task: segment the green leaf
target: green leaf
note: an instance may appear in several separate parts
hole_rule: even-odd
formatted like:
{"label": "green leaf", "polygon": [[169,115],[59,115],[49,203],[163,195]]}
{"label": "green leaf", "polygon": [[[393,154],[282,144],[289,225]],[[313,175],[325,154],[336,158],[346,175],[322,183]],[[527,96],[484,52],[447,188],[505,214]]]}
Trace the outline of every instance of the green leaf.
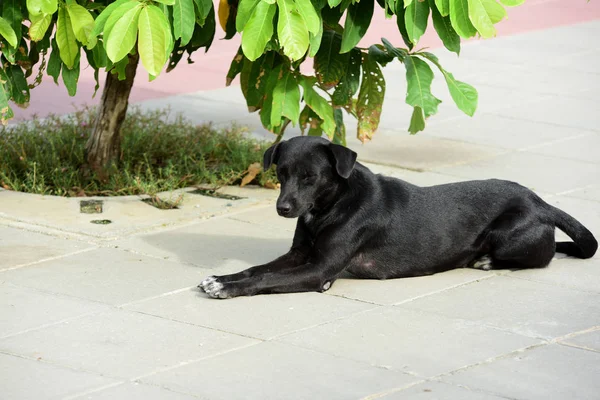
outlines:
{"label": "green leaf", "polygon": [[456,80],[451,73],[447,72],[440,64],[436,56],[427,52],[423,52],[418,54],[426,58],[439,68],[444,76],[451,96],[459,109],[469,116],[473,116],[477,108],[478,102],[478,93],[476,89],[469,84]]}
{"label": "green leaf", "polygon": [[95,24],[91,34],[96,37],[102,33],[108,20],[112,13],[122,5],[126,3],[131,3],[131,7],[135,6],[137,2],[136,0],[117,0],[116,2],[112,3],[105,8],[95,20]]}
{"label": "green leaf", "polygon": [[318,80],[326,90],[336,86],[345,73],[350,53],[340,54],[341,44],[342,40],[339,34],[331,30],[324,31],[324,33],[321,45],[319,50],[315,56],[314,63],[315,74]]}
{"label": "green leaf", "polygon": [[364,56],[362,65],[363,69],[362,80],[357,105],[357,114],[358,120],[357,137],[363,143],[371,139],[379,124],[382,106],[385,94],[385,80],[378,64],[367,55]]}
{"label": "green leaf", "polygon": [[343,121],[343,113],[341,109],[334,109],[334,118],[336,125],[335,132],[332,141],[335,144],[346,146],[346,129],[345,125]]}
{"label": "green leaf", "polygon": [[347,107],[351,102],[353,97],[359,89],[362,57],[361,51],[355,48],[349,54],[349,59],[345,66],[345,70],[342,78],[335,88],[335,90],[332,96],[332,101],[334,105]]}
{"label": "green leaf", "polygon": [[323,36],[324,31],[323,28],[323,24],[320,20],[320,28],[317,34],[313,34],[309,32],[309,57],[313,57],[316,55],[320,48]]}
{"label": "green leaf", "polygon": [[7,41],[12,47],[17,47],[17,38],[15,33],[8,21],[1,17],[0,18],[0,36],[4,37]]}
{"label": "green leaf", "polygon": [[167,33],[164,28],[166,20],[164,13],[156,6],[149,5],[141,10],[138,21],[139,32],[138,41],[138,49],[141,61],[146,70],[153,76],[158,76],[167,60],[167,54],[166,50],[167,44]]}
{"label": "green leaf", "polygon": [[77,45],[71,22],[70,17],[65,7],[60,7],[58,11],[57,29],[56,36],[58,47],[60,51],[60,56],[67,68],[72,68],[79,51],[79,46]]}
{"label": "green leaf", "polygon": [[260,111],[260,115],[261,121],[264,127],[271,132],[278,134],[284,126],[284,122],[280,120],[275,126],[271,124],[272,117],[273,95],[274,89],[281,74],[282,65],[280,65],[265,73],[269,75],[265,75],[267,79],[265,89],[265,96],[262,107]]}
{"label": "green leaf", "polygon": [[213,8],[213,4],[211,0],[194,0],[194,2],[197,8],[197,13],[196,17],[198,18],[197,23],[202,26],[204,26],[206,19],[209,15],[210,12]]}
{"label": "green leaf", "polygon": [[429,3],[426,1],[415,1],[406,7],[404,16],[406,29],[411,42],[416,44],[420,38],[424,33],[426,29],[429,15]]}
{"label": "green leaf", "polygon": [[22,24],[23,16],[21,10],[21,0],[2,0],[0,3],[2,7],[2,16],[11,26],[17,38],[17,44],[22,36]]}
{"label": "green leaf", "polygon": [[273,4],[269,4],[261,0],[255,8],[250,18],[245,26],[242,36],[242,48],[245,55],[249,60],[253,61],[260,57],[263,53],[266,45],[273,35],[273,20],[277,6]]}
{"label": "green leaf", "polygon": [[438,105],[441,101],[431,94],[431,84],[434,76],[432,70],[426,62],[413,55],[405,57],[407,89],[406,103],[412,106],[418,106],[423,109],[426,118],[436,113]]}
{"label": "green leaf", "polygon": [[450,14],[451,24],[455,31],[463,38],[467,39],[473,37],[477,32],[477,31],[469,19],[468,0],[450,0]]}
{"label": "green leaf", "polygon": [[365,34],[370,24],[373,15],[374,7],[374,0],[362,0],[358,3],[355,3],[350,6],[347,13],[343,32],[341,48],[341,53],[346,53],[348,52],[357,45]]}
{"label": "green leaf", "polygon": [[419,107],[415,106],[412,114],[408,131],[412,134],[416,134],[416,133],[425,129],[425,119],[423,114],[423,110]]}
{"label": "green leaf", "polygon": [[8,103],[11,97],[11,93],[10,84],[8,77],[5,71],[4,71],[0,65],[0,122],[2,125],[6,125],[10,119],[14,118],[14,112],[10,107]]}
{"label": "green leaf", "polygon": [[315,9],[315,8],[310,0],[295,0],[296,5],[299,13],[304,20],[309,32],[314,34],[318,34],[319,30],[322,28],[322,24],[320,18]]}
{"label": "green leaf", "polygon": [[335,133],[335,123],[332,106],[327,101],[327,100],[318,94],[313,87],[316,78],[310,78],[304,77],[301,82],[304,90],[304,101],[323,121],[323,130],[331,139]]}
{"label": "green leaf", "polygon": [[403,4],[402,0],[397,0],[396,7],[396,18],[397,26],[403,40],[407,47],[411,50],[414,46],[408,34],[405,22],[405,17],[406,13]]}
{"label": "green leaf", "polygon": [[[309,127],[308,136],[314,136],[318,137],[322,136],[323,131],[322,127],[323,121],[307,104],[300,113],[299,122],[299,126],[303,136],[305,133],[307,124]],[[335,116],[334,119],[335,122]]]}
{"label": "green leaf", "polygon": [[6,71],[7,76],[11,83],[11,90],[12,100],[16,103],[20,105],[27,106],[30,100],[30,96],[29,87],[23,71],[19,65],[13,65],[6,67]]}
{"label": "green leaf", "polygon": [[393,55],[398,58],[401,62],[404,62],[404,59],[407,55],[408,57],[408,53],[405,49],[399,48],[394,47],[386,38],[381,38],[382,42],[386,48],[387,52]]}
{"label": "green leaf", "polygon": [[58,3],[57,0],[27,0],[26,3],[28,11],[30,15],[48,14],[52,14],[56,12]]}
{"label": "green leaf", "polygon": [[106,49],[107,55],[111,61],[115,63],[123,59],[133,48],[136,42],[137,36],[139,14],[143,8],[141,3],[138,3],[137,5],[122,15],[114,25],[108,34],[105,31]]}
{"label": "green leaf", "polygon": [[284,54],[294,61],[301,59],[305,54],[308,49],[309,41],[309,35],[305,21],[299,13],[293,0],[277,0],[277,4],[279,8],[279,14],[277,28],[278,38],[283,49]]}
{"label": "green leaf", "polygon": [[438,35],[442,41],[445,47],[450,51],[460,54],[460,37],[452,27],[450,17],[446,16],[447,17],[442,16],[433,3],[433,0],[428,0],[432,3],[431,7],[433,23],[434,27]]}
{"label": "green leaf", "polygon": [[69,95],[71,96],[75,96],[77,89],[77,84],[80,73],[80,56],[78,55],[75,61],[73,69],[62,68],[62,78]]}
{"label": "green leaf", "polygon": [[336,7],[343,2],[341,1],[343,0],[328,0],[327,2],[330,8],[332,9]]}
{"label": "green leaf", "polygon": [[[406,8],[411,5],[413,0],[403,0],[404,9],[405,8]],[[399,1],[402,2],[402,0]]]}
{"label": "green leaf", "polygon": [[249,20],[254,10],[257,5],[261,0],[240,0],[238,7],[236,18],[236,30],[241,33]]}
{"label": "green leaf", "polygon": [[52,19],[52,15],[46,14],[41,14],[36,16],[32,15],[30,16],[31,24],[29,30],[29,36],[32,41],[41,41],[44,37],[51,23]]}
{"label": "green leaf", "polygon": [[526,1],[524,0],[500,0],[500,2],[506,6],[507,6],[511,7],[520,5],[524,3]]}
{"label": "green leaf", "polygon": [[193,34],[195,22],[195,17],[194,4],[193,0],[176,0],[175,4],[173,7],[173,31],[175,39],[181,38],[181,46],[185,46],[190,40]]}
{"label": "green leaf", "polygon": [[284,116],[291,120],[295,126],[295,122],[299,119],[300,109],[300,92],[298,84],[294,75],[288,70],[284,68],[283,75],[279,79],[273,90],[273,99],[271,117],[271,124],[275,127],[281,123],[281,117]]}
{"label": "green leaf", "polygon": [[[95,25],[94,23],[94,19],[90,12],[83,7],[75,3],[67,5],[67,9],[72,23],[73,29],[75,36],[82,44],[87,45],[90,38]],[[93,43],[95,44],[95,40]]]}
{"label": "green leaf", "polygon": [[270,79],[270,71],[274,68],[276,52],[268,52],[255,61],[245,60],[240,79],[242,84],[245,97],[249,112],[253,112],[259,109],[263,106],[263,101],[267,95],[271,97],[274,86],[267,91],[268,78]]}
{"label": "green leaf", "polygon": [[112,65],[111,73],[116,73],[118,76],[118,80],[122,80],[126,79],[126,68],[129,63],[129,56],[124,57],[124,58],[117,62]]}
{"label": "green leaf", "polygon": [[153,0],[155,1],[162,4],[173,6],[175,4],[176,0]]}
{"label": "green leaf", "polygon": [[48,75],[54,78],[54,82],[58,85],[58,79],[60,75],[61,70],[62,62],[60,58],[59,49],[57,43],[56,38],[53,38],[51,44],[52,42],[52,52],[49,59],[48,63],[47,70]]}
{"label": "green leaf", "polygon": [[[450,0],[435,0],[435,7],[439,12],[442,16],[446,17],[449,16],[450,12]],[[434,5],[431,5],[432,10],[434,9]]]}
{"label": "green leaf", "polygon": [[385,67],[388,63],[393,61],[396,57],[395,52],[388,52],[386,48],[379,44],[371,45],[368,50],[368,55],[369,59],[376,62],[382,66]]}
{"label": "green leaf", "polygon": [[500,21],[506,14],[504,8],[494,0],[468,0],[468,13],[471,23],[483,38],[490,38],[496,36],[496,31],[494,27],[494,23]]}
{"label": "green leaf", "polygon": [[243,52],[240,46],[230,65],[226,78],[226,86],[230,86],[232,82],[235,78],[242,70],[244,63],[244,57]]}

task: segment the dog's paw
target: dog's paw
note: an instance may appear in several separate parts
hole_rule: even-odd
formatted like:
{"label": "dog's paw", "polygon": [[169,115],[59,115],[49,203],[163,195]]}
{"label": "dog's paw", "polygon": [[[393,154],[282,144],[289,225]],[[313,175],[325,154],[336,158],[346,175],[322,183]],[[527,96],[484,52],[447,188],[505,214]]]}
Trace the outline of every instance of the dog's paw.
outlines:
{"label": "dog's paw", "polygon": [[214,276],[209,276],[202,281],[202,282],[197,286],[212,298],[224,299],[229,297],[227,291],[226,291],[223,283],[219,282],[218,278]]}
{"label": "dog's paw", "polygon": [[472,268],[488,271],[492,269],[493,265],[492,264],[492,259],[489,255],[485,255],[480,258],[474,261],[473,265],[472,263]]}

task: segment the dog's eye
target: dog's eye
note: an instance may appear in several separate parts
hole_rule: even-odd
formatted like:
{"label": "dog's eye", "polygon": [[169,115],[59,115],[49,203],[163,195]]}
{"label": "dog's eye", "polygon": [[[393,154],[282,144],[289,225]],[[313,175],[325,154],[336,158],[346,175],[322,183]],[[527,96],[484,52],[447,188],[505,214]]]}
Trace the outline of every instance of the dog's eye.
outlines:
{"label": "dog's eye", "polygon": [[314,179],[317,177],[314,175],[306,175],[303,177],[303,181],[307,183],[314,181]]}

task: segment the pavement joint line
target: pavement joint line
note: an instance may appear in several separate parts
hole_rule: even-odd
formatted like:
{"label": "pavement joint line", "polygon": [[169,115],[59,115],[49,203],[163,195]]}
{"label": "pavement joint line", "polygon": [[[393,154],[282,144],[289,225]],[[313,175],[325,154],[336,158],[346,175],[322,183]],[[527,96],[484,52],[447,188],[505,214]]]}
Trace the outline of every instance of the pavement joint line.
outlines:
{"label": "pavement joint line", "polygon": [[557,344],[562,346],[567,347],[573,348],[586,351],[590,351],[596,353],[600,353],[600,350],[592,348],[585,346],[575,344],[567,342],[557,342]]}
{"label": "pavement joint line", "polygon": [[0,226],[4,226],[12,228],[45,235],[61,239],[74,240],[87,243],[94,244],[92,237],[82,237],[82,234],[61,230],[56,228],[17,219],[7,216],[3,213],[0,213]]}
{"label": "pavement joint line", "polygon": [[420,295],[392,304],[392,306],[397,306],[406,304],[418,299],[445,292],[445,291],[468,285],[474,283],[476,283],[480,281],[485,280],[498,276],[494,273],[490,273],[490,274],[464,282],[458,283],[454,285],[448,286],[441,289],[430,292]]}
{"label": "pavement joint line", "polygon": [[145,302],[147,301],[169,296],[187,291],[194,289],[197,286],[188,286],[190,287],[186,287],[167,292],[154,296],[149,297],[142,299],[136,300],[118,305],[116,307],[121,309],[130,306]]}
{"label": "pavement joint line", "polygon": [[91,247],[84,249],[78,250],[64,254],[60,255],[37,260],[32,262],[22,264],[0,270],[0,273],[14,270],[31,266],[50,261],[58,260],[72,256],[88,252],[99,248],[101,247],[95,246],[96,247]]}
{"label": "pavement joint line", "polygon": [[557,195],[564,196],[569,196],[571,193],[586,189],[592,189],[596,187],[600,187],[598,184],[594,183],[595,184],[591,184],[576,188],[567,190],[562,192],[558,192]]}
{"label": "pavement joint line", "polygon": [[418,385],[424,383],[428,381],[427,379],[421,379],[423,380],[416,381],[400,387],[389,389],[371,394],[360,398],[360,400],[373,400],[406,390]]}
{"label": "pavement joint line", "polygon": [[[563,143],[572,140],[583,138],[590,136],[595,136],[599,133],[591,131],[587,131],[589,132],[580,133],[576,135],[572,136],[568,136],[552,140],[545,142],[532,145],[516,149],[519,152],[534,152],[530,150],[539,149],[550,145]],[[571,159],[566,157],[556,156],[551,157]],[[535,153],[537,154],[546,155],[541,153]]]}
{"label": "pavement joint line", "polygon": [[581,292],[596,295],[600,295],[600,289],[596,291],[588,290],[584,289],[574,286],[566,284],[537,280],[533,278],[529,277],[516,276],[510,275],[502,275],[511,278],[542,284],[548,286],[554,287],[558,287],[569,290],[577,292]]}
{"label": "pavement joint line", "polygon": [[[540,121],[512,115],[504,114],[498,114],[497,111],[492,110],[488,113],[498,116],[516,121],[523,121],[536,124],[541,124],[550,125],[555,127],[573,129],[573,130],[578,129],[585,129],[583,128],[571,125],[555,123],[555,122]],[[591,128],[587,127],[585,130],[596,132],[600,132],[600,128]],[[560,97],[557,95],[552,96],[548,96],[550,99]],[[546,100],[545,98],[540,100]]]}
{"label": "pavement joint line", "polygon": [[95,393],[108,389],[119,386],[129,382],[126,380],[120,380],[122,381],[115,382],[90,389],[70,395],[63,397],[62,400],[70,400],[80,398],[83,396],[89,395]]}
{"label": "pavement joint line", "polygon": [[183,361],[179,363],[166,367],[160,368],[151,372],[140,375],[129,379],[130,382],[135,382],[139,381],[145,384],[144,378],[150,377],[159,373],[165,372],[179,368],[202,361],[213,358],[218,357],[230,353],[246,349],[263,343],[263,340],[255,343],[251,343],[226,350],[200,358]]}

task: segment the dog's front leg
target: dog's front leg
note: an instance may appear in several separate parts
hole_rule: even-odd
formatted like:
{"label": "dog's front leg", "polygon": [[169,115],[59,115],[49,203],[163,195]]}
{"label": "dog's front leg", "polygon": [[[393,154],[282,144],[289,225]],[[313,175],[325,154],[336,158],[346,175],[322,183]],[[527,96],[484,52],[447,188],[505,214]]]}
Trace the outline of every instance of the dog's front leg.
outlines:
{"label": "dog's front leg", "polygon": [[328,290],[337,277],[347,266],[353,253],[348,247],[347,243],[340,243],[336,240],[327,240],[326,246],[322,243],[312,248],[306,263],[298,266],[276,269],[265,266],[255,267],[234,276],[241,279],[223,279],[215,277],[205,285],[201,284],[202,288],[209,296],[220,299],[241,296],[250,296],[260,294],[323,291]]}

